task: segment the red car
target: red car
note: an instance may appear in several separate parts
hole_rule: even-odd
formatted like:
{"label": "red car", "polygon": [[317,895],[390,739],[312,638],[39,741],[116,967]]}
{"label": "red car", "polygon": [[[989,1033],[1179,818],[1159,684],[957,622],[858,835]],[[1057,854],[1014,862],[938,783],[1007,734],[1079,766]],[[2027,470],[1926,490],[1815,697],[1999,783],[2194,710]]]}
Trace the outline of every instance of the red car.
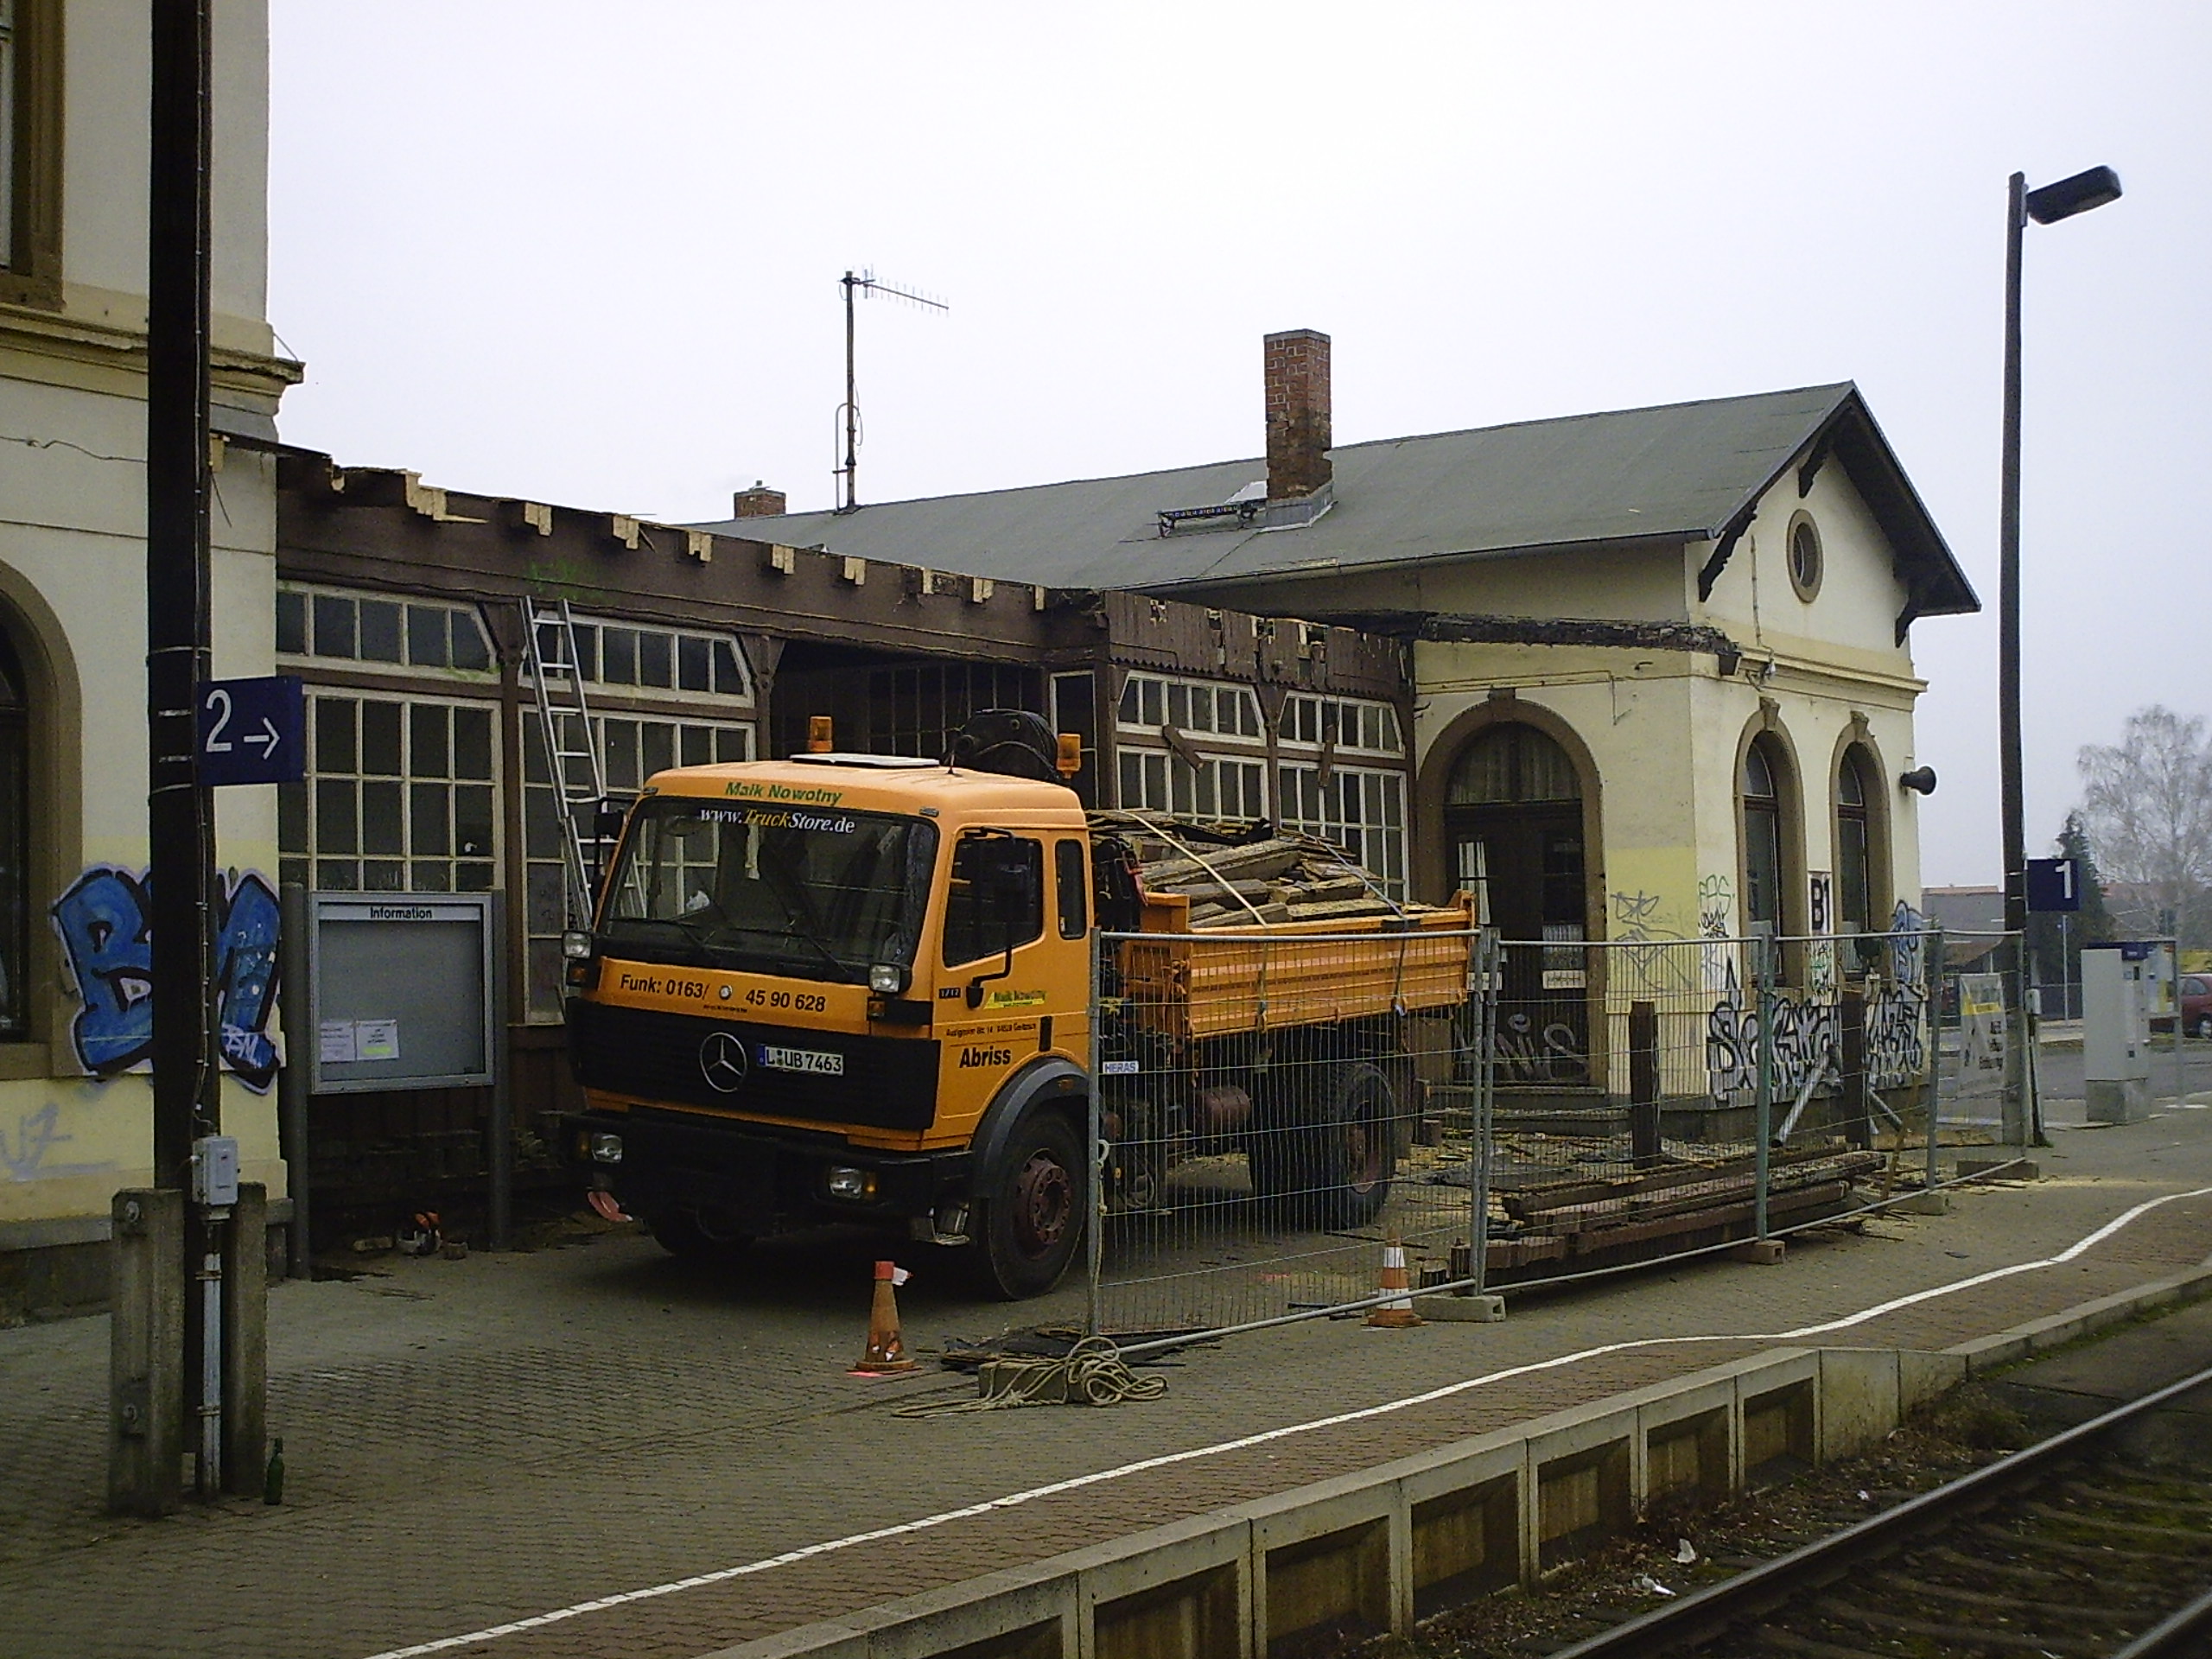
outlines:
{"label": "red car", "polygon": [[2200,1039],[2212,1039],[2212,976],[2197,973],[2185,973],[2181,976],[2179,1003],[2183,1030],[2190,1035]]}

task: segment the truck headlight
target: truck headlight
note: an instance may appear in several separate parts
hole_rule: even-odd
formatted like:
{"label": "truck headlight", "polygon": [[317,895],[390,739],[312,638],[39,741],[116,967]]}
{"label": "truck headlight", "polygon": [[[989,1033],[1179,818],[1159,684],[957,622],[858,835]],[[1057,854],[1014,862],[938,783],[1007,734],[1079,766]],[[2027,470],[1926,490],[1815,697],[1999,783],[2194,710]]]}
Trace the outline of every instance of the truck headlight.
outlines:
{"label": "truck headlight", "polygon": [[834,1166],[826,1171],[825,1185],[828,1195],[832,1198],[858,1202],[872,1200],[876,1196],[877,1179],[875,1172],[851,1167]]}
{"label": "truck headlight", "polygon": [[906,990],[908,982],[907,969],[897,963],[880,963],[871,965],[868,973],[868,984],[871,992],[886,996],[898,996]]}
{"label": "truck headlight", "polygon": [[589,1137],[589,1154],[593,1161],[602,1164],[619,1164],[623,1159],[623,1146],[621,1138],[619,1135],[609,1133],[595,1133]]}
{"label": "truck headlight", "polygon": [[569,961],[582,961],[589,958],[592,953],[592,934],[587,930],[566,930],[562,935],[562,950],[563,957]]}

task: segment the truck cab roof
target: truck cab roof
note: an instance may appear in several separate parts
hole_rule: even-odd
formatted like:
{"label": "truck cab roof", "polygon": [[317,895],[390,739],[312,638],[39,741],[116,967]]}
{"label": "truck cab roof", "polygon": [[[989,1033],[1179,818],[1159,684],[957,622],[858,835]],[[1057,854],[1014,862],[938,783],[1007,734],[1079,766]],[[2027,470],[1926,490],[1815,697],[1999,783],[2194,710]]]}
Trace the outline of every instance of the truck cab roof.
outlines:
{"label": "truck cab roof", "polygon": [[1077,796],[1064,785],[957,767],[908,757],[853,754],[813,754],[778,761],[737,762],[669,770],[652,776],[645,794],[717,798],[937,817],[951,824],[1020,819],[1029,827],[1082,829],[1087,822]]}

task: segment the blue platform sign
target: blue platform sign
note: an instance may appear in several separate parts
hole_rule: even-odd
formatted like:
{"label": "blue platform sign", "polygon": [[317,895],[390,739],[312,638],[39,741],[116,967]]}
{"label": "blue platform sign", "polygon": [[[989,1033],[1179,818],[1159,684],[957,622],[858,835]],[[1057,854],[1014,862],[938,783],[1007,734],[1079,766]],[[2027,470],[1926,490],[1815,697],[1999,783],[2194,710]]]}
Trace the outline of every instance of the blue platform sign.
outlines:
{"label": "blue platform sign", "polygon": [[2031,912],[2069,912],[2079,911],[2082,904],[2077,861],[2071,858],[2029,859],[2025,864],[2025,888],[2027,908]]}
{"label": "blue platform sign", "polygon": [[305,756],[305,725],[302,681],[295,676],[207,682],[200,687],[198,712],[198,768],[204,786],[298,782],[302,779]]}

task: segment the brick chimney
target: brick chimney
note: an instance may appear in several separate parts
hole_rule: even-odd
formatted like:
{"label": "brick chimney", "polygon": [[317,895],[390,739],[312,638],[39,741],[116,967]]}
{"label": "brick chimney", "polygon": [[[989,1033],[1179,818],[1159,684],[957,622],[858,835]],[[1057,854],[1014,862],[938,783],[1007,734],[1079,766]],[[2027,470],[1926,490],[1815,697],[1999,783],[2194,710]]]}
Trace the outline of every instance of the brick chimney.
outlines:
{"label": "brick chimney", "polygon": [[787,510],[787,496],[783,491],[766,488],[761,481],[757,480],[751,488],[734,492],[733,498],[733,514],[734,518],[742,518],[783,515]]}
{"label": "brick chimney", "polygon": [[1264,376],[1268,500],[1284,501],[1309,496],[1331,483],[1332,470],[1327,451],[1332,448],[1330,336],[1309,328],[1268,334],[1264,340]]}

